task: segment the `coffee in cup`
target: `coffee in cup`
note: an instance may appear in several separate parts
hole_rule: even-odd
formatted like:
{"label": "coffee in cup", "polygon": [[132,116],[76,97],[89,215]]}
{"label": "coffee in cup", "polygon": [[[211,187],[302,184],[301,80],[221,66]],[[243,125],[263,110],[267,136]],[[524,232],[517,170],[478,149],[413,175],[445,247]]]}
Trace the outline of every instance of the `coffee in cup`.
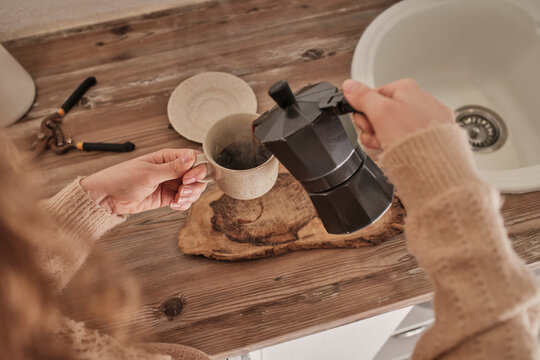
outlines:
{"label": "coffee in cup", "polygon": [[278,174],[278,160],[261,144],[255,141],[252,132],[252,123],[260,115],[247,113],[237,113],[225,117],[217,121],[209,130],[203,143],[203,154],[198,155],[193,167],[203,163],[207,163],[207,176],[201,182],[215,181],[225,194],[235,199],[246,200],[257,198],[267,193],[275,184]]}

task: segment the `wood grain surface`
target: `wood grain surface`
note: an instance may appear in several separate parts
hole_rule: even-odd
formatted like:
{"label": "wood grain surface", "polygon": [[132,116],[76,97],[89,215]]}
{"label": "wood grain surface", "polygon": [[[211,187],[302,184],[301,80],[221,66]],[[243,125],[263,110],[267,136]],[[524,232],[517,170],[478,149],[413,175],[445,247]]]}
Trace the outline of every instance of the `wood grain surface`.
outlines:
{"label": "wood grain surface", "polygon": [[232,261],[247,260],[279,255],[293,251],[315,249],[354,248],[365,246],[373,246],[401,233],[404,227],[405,210],[396,196],[392,205],[381,218],[369,226],[352,234],[338,235],[328,234],[307,194],[299,182],[287,172],[280,172],[276,183],[270,192],[259,198],[247,201],[236,200],[226,195],[217,187],[206,193],[191,209],[185,225],[179,232],[177,241],[183,254],[200,255],[213,259]]}
{"label": "wood grain surface", "polygon": [[[110,165],[162,148],[199,147],[184,139],[169,127],[166,111],[168,96],[181,81],[203,71],[224,71],[240,76],[253,87],[259,102],[259,112],[267,110],[272,103],[265,90],[276,80],[287,79],[294,90],[321,80],[338,85],[349,76],[351,59],[357,41],[367,25],[381,12],[398,0],[221,0],[62,32],[10,41],[3,44],[36,80],[37,92],[35,104],[25,118],[7,130],[21,150],[30,148],[42,117],[54,111],[84,78],[95,75],[98,82],[64,119],[64,128],[75,140],[117,142],[129,140],[137,145],[135,152],[122,154],[73,152],[60,156],[48,152],[37,165],[36,178],[45,196],[53,194],[77,176],[89,174]],[[348,249],[301,251],[265,259],[229,263],[181,254],[177,246],[177,235],[187,215],[164,208],[130,217],[123,225],[111,230],[96,247],[117,259],[108,276],[115,278],[123,270],[129,270],[140,283],[143,308],[130,322],[133,335],[143,340],[180,343],[196,347],[218,358],[270,345],[344,324],[429,299],[432,291],[430,283],[406,248],[404,235],[397,235],[376,246]],[[502,211],[514,248],[527,263],[535,265],[540,261],[540,191],[530,194],[507,196]],[[68,287],[65,297],[76,296]]]}

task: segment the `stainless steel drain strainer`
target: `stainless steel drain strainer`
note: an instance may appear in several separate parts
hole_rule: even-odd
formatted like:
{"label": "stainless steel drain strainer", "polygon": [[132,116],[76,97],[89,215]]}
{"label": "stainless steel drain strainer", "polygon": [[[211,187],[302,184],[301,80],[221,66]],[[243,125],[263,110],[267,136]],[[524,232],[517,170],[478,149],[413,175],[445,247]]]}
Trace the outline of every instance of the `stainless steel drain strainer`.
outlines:
{"label": "stainless steel drain strainer", "polygon": [[467,105],[455,110],[456,122],[466,130],[468,134],[470,143],[474,151],[481,152],[491,152],[497,150],[505,143],[507,136],[507,129],[501,117],[490,109],[481,106],[473,105]]}

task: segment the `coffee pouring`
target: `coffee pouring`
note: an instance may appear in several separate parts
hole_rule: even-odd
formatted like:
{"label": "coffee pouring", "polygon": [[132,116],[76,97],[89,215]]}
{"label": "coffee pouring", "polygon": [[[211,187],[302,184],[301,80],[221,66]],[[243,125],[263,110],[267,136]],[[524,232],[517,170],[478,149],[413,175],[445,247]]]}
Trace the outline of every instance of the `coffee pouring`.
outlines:
{"label": "coffee pouring", "polygon": [[277,105],[253,121],[254,135],[289,171],[302,185],[307,192],[326,230],[333,234],[343,234],[357,231],[373,223],[389,209],[393,199],[394,187],[386,178],[380,169],[360,147],[356,130],[348,114],[357,111],[350,106],[341,92],[330,83],[322,82],[304,87],[293,94],[287,82],[282,80],[277,82],[270,87],[268,92]]}

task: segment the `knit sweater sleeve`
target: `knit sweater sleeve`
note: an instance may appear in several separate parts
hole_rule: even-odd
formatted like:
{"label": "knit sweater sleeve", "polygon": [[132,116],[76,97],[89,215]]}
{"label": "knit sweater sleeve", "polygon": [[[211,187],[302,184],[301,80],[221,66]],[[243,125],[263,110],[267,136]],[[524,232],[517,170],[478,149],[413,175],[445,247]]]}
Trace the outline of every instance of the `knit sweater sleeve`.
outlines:
{"label": "knit sweater sleeve", "polygon": [[435,324],[422,336],[415,349],[412,359],[531,359],[539,356],[535,338],[539,328],[540,294],[536,281],[512,248],[506,232],[500,212],[500,195],[478,177],[464,131],[456,125],[439,125],[408,137],[384,152],[381,158],[383,168],[396,187],[398,193],[408,211],[405,228],[409,249],[434,284]]}
{"label": "knit sweater sleeve", "polygon": [[41,201],[42,205],[55,222],[56,239],[49,244],[45,244],[41,247],[39,257],[42,268],[53,289],[57,291],[63,288],[69,281],[85,260],[90,252],[95,241],[114,226],[123,222],[125,218],[108,213],[91,198],[80,185],[81,178],[77,178],[58,193],[51,198]]}

